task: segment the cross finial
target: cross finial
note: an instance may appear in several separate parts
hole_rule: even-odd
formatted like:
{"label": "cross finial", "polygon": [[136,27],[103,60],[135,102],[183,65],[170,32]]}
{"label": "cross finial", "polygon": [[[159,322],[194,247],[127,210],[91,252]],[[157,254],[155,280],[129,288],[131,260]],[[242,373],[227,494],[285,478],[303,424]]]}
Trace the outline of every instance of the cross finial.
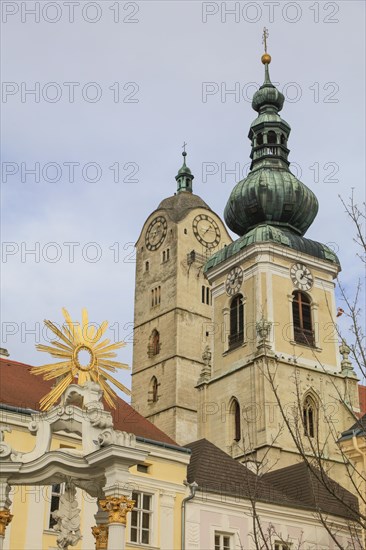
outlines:
{"label": "cross finial", "polygon": [[265,27],[264,27],[263,32],[263,36],[262,43],[264,44],[264,48],[266,54],[267,52],[267,39],[269,36],[269,32],[267,28]]}
{"label": "cross finial", "polygon": [[185,142],[184,142],[182,147],[183,149],[183,153],[181,154],[185,157],[187,155],[186,151],[185,147],[186,148],[187,143]]}

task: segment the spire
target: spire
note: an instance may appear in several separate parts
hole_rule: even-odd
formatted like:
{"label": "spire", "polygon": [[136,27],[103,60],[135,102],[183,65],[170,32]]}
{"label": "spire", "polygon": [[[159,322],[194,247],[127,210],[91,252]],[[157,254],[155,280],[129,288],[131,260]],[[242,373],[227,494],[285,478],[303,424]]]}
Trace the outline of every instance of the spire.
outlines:
{"label": "spire", "polygon": [[185,149],[187,144],[184,141],[182,154],[183,158],[183,164],[181,168],[180,168],[176,177],[177,185],[178,183],[177,190],[178,193],[183,192],[188,192],[192,193],[193,189],[192,184],[194,177],[191,172],[189,168],[186,164],[186,159],[187,153]]}
{"label": "spire", "polygon": [[265,69],[264,82],[257,92],[253,95],[252,106],[258,114],[257,118],[251,124],[248,137],[251,141],[252,147],[250,157],[252,161],[248,176],[236,185],[232,192],[225,209],[225,219],[228,226],[236,233],[241,236],[260,224],[268,224],[272,226],[281,226],[298,235],[304,235],[316,216],[318,208],[318,202],[312,191],[308,188],[291,173],[289,166],[287,143],[291,129],[288,123],[279,115],[284,103],[284,96],[271,82],[269,72],[269,66],[271,58],[267,51],[268,31],[265,27],[263,34],[264,53],[261,59]]}
{"label": "spire", "polygon": [[262,56],[261,60],[265,67],[265,76],[263,85],[259,89],[253,96],[252,105],[253,109],[260,113],[268,112],[271,113],[277,113],[282,109],[284,102],[284,97],[271,82],[269,72],[269,65],[271,62],[271,57],[267,51],[267,39],[269,35],[268,29],[264,28],[263,35],[263,40],[265,52]]}
{"label": "spire", "polygon": [[271,61],[271,56],[268,54],[267,49],[267,39],[269,36],[269,32],[267,28],[265,27],[264,26],[263,33],[262,42],[264,45],[264,49],[265,53],[263,54],[261,59],[262,63],[266,65],[267,73],[268,71],[268,65]]}

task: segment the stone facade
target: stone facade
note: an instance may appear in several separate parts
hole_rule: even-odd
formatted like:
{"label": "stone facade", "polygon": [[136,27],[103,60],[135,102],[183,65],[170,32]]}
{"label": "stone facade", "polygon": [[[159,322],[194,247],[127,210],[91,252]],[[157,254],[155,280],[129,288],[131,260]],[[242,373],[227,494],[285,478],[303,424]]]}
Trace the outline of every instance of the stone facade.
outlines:
{"label": "stone facade", "polygon": [[[198,197],[187,191],[181,191],[166,206],[164,202],[147,218],[136,246],[135,332],[132,377],[132,393],[133,407],[181,445],[197,437],[197,406],[198,393],[195,389],[203,364],[202,353],[212,340],[212,310],[209,284],[203,273],[203,267],[210,253],[231,242],[225,226],[217,215]],[[220,233],[220,238],[217,248],[207,248],[197,239],[193,221],[199,216],[207,216],[216,223]],[[150,225],[159,215],[166,220],[165,235],[157,250],[149,250],[146,240]],[[157,386],[155,394],[153,387],[154,376]],[[157,300],[154,293],[157,288]]]}
{"label": "stone facade", "polygon": [[[352,423],[352,412],[357,413],[359,409],[356,375],[342,370],[334,321],[336,315],[333,278],[337,272],[335,265],[303,254],[300,259],[298,253],[273,245],[255,245],[209,271],[207,275],[212,286],[215,332],[212,377],[200,387],[200,412],[199,437],[205,437],[233,456],[242,460],[250,458],[260,462],[265,455],[269,468],[286,466],[298,461],[298,451],[281,414],[276,394],[288,419],[298,416],[305,396],[310,394],[317,404],[318,415],[317,422],[319,439],[324,445],[324,457],[343,465],[335,440],[328,435],[331,424],[339,434]],[[315,346],[302,345],[294,340],[294,325],[292,317],[293,284],[290,277],[290,267],[297,261],[305,262],[314,275],[314,286],[309,292],[315,331]],[[225,292],[225,282],[233,266],[240,266],[244,279],[239,290],[244,298],[244,337],[241,346],[230,348],[228,337],[230,330],[229,310],[232,298]],[[238,402],[241,412],[241,441],[235,441],[233,435],[234,418],[230,407],[234,397]],[[264,318],[268,323],[265,339],[259,330]],[[269,373],[273,376],[276,393],[269,380]]]}

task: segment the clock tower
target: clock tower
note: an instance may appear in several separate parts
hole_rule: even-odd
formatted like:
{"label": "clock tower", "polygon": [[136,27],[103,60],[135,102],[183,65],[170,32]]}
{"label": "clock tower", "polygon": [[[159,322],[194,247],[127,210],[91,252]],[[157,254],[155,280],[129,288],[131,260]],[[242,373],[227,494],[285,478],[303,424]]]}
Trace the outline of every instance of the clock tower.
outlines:
{"label": "clock tower", "polygon": [[333,467],[336,476],[345,470],[336,442],[337,436],[349,426],[358,410],[357,378],[347,357],[347,350],[342,345],[343,361],[340,354],[335,321],[336,314],[334,280],[340,270],[339,258],[326,245],[303,237],[318,212],[318,203],[314,193],[291,173],[288,161],[290,125],[279,115],[284,103],[284,97],[271,82],[269,74],[270,57],[266,52],[261,59],[265,69],[264,83],[254,95],[252,105],[257,115],[250,128],[251,154],[251,169],[247,177],[235,186],[226,205],[224,217],[228,227],[238,235],[238,239],[215,253],[205,265],[204,271],[212,288],[215,330],[211,364],[199,382],[199,424],[198,437],[205,437],[240,461],[261,464],[263,469],[284,467],[298,462],[299,450],[290,429],[295,431],[304,452],[311,454],[313,448],[321,448],[322,455]]}
{"label": "clock tower", "polygon": [[186,163],[187,152],[183,151],[183,164],[176,177],[177,191],[174,195],[163,200],[146,221],[136,244],[136,268],[133,365],[132,370],[132,404],[142,414],[180,444],[184,444],[197,438],[197,417],[198,393],[195,387],[205,364],[203,357],[206,346],[211,347],[213,331],[211,286],[203,274],[204,265],[210,256],[232,241],[222,221],[201,198],[193,193],[193,176]]}

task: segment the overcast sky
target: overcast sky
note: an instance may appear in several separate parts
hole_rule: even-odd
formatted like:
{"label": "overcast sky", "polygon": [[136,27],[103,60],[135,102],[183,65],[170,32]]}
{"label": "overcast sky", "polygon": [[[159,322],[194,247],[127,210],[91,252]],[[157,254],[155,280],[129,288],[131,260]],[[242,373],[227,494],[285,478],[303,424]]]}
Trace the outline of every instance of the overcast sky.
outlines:
{"label": "overcast sky", "polygon": [[[61,307],[66,307],[73,318],[80,319],[82,306],[88,308],[91,321],[109,320],[113,328],[108,333],[112,339],[127,339],[127,347],[118,355],[121,360],[131,362],[134,283],[134,245],[145,220],[163,198],[175,193],[175,176],[180,166],[183,140],[187,142],[188,164],[195,176],[193,189],[221,216],[232,187],[248,168],[250,144],[246,134],[256,115],[251,106],[252,93],[263,82],[262,33],[264,25],[269,28],[268,50],[272,57],[270,76],[287,98],[281,115],[292,127],[289,143],[293,172],[316,193],[320,204],[319,214],[306,236],[330,245],[340,256],[343,280],[350,289],[362,272],[353,241],[353,228],[344,215],[338,194],[347,199],[353,186],[358,201],[364,200],[365,3],[361,1],[333,2],[223,2],[175,1],[121,2],[105,0],[98,2],[2,2],[2,242],[2,346],[9,350],[11,359],[36,364],[47,362],[48,357],[34,350],[36,343],[45,341],[41,331],[44,317],[62,324]],[[129,373],[122,378],[129,384]]]}

